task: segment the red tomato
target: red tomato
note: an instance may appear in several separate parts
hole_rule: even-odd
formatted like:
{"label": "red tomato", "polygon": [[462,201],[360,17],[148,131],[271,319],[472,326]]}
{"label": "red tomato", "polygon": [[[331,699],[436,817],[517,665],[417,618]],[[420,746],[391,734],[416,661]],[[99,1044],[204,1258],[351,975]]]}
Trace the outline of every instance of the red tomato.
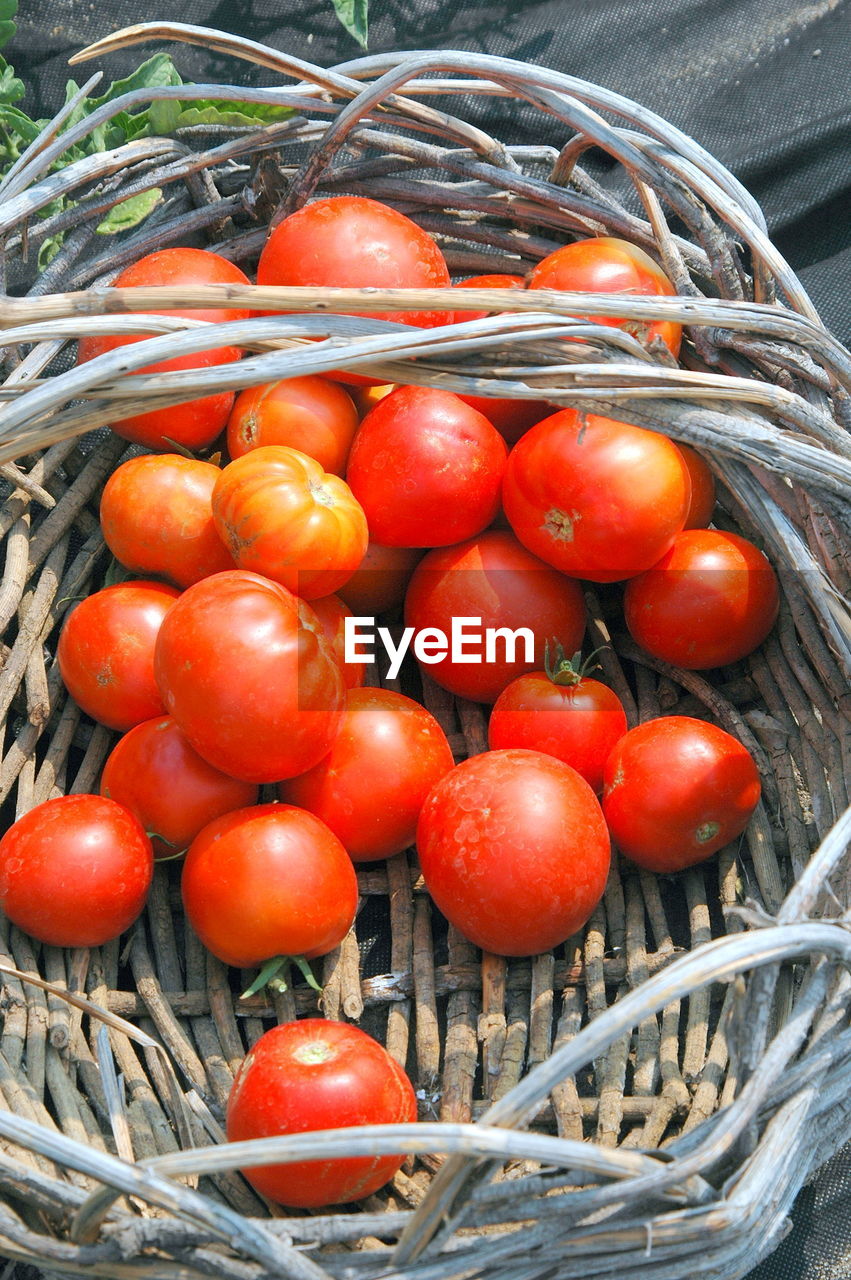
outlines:
{"label": "red tomato", "polygon": [[[523,637],[518,637],[512,660],[504,642],[495,643],[494,661],[452,662],[450,654],[427,665],[428,674],[438,683],[460,697],[492,703],[512,680],[543,665],[545,643],[560,642],[566,652],[574,653],[581,646],[586,621],[584,597],[578,584],[553,570],[524,549],[511,533],[494,529],[458,546],[429,552],[416,568],[408,589],[405,606],[405,623],[418,631],[435,627],[450,636],[454,618],[480,618],[482,628],[530,629],[534,642],[528,661]],[[478,653],[480,660],[487,653],[468,644],[467,654]]]}
{"label": "red tomato", "polygon": [[499,509],[499,493],[507,455],[505,443],[487,419],[452,393],[425,387],[401,387],[380,401],[362,422],[352,448],[347,475],[348,484],[365,511],[371,536],[386,546],[446,546],[472,536],[487,527]]}
{"label": "red tomato", "polygon": [[[168,450],[176,443],[194,451],[211,443],[225,427],[233,402],[233,392],[226,392],[193,400],[168,408],[126,417],[112,427],[118,434],[153,449]],[[112,284],[117,288],[214,284],[249,284],[248,278],[236,265],[209,251],[193,248],[167,248],[146,256],[120,273]],[[236,347],[221,347],[200,353],[158,362],[136,372],[147,374],[184,369],[207,368],[237,361],[243,353]],[[213,325],[248,318],[249,309],[224,308],[220,309],[163,309],[148,314],[172,315],[206,321]],[[82,338],[78,347],[78,362],[82,363],[107,352],[144,339],[132,336]]]}
{"label": "red tomato", "polygon": [[714,475],[701,453],[680,442],[678,446],[688,470],[691,482],[691,500],[684,528],[705,528],[711,523],[716,501],[716,489]]}
{"label": "red tomato", "polygon": [[433,789],[420,814],[416,844],[425,884],[439,909],[473,944],[500,955],[533,955],[557,946],[585,924],[604,892],[610,860],[609,840],[599,803],[584,778],[560,761],[536,751],[506,750],[486,752],[461,763]]}
{"label": "red tomato", "polygon": [[402,695],[386,689],[370,688],[350,691],[341,728],[328,755],[307,773],[279,784],[280,799],[315,813],[335,832],[355,862],[366,862],[392,856],[413,844],[420,808],[435,783],[453,768],[453,756],[445,735],[437,721],[424,707]]}
{"label": "red tomato", "polygon": [[[527,277],[527,288],[532,289],[550,289],[569,292],[619,293],[629,296],[676,296],[676,290],[651,257],[640,248],[624,240],[604,236],[574,242],[555,251],[542,260]],[[679,351],[682,333],[681,325],[670,321],[642,322],[611,317],[593,316],[594,322],[610,327],[621,327],[646,345],[654,338],[659,337],[676,357]]]}
{"label": "red tomato", "polygon": [[[351,1024],[320,1019],[305,1019],[279,1025],[264,1034],[251,1049],[234,1080],[227,1106],[227,1137],[230,1142],[324,1129],[345,1128],[370,1124],[413,1123],[418,1118],[414,1090],[403,1070],[378,1042]],[[381,1188],[402,1167],[402,1154],[343,1158],[256,1167],[242,1170],[249,1182],[264,1196],[291,1207],[312,1208],[359,1200]]]}
{"label": "red tomato", "polygon": [[240,567],[274,580],[307,600],[334,593],[348,579],[363,559],[368,543],[368,529],[363,510],[344,480],[324,472],[312,457],[281,445],[258,448],[229,464],[219,475],[212,498],[213,518],[221,538]]}
{"label": "red tomato", "polygon": [[181,587],[186,587],[211,574],[235,567],[233,559],[222,542],[213,524],[211,495],[220,470],[212,464],[174,454],[134,456],[117,468],[105,485],[100,503],[100,521],[105,540],[116,559],[134,572],[166,577]]}
{"label": "red tomato", "polygon": [[337,593],[356,615],[373,617],[399,607],[403,604],[408,583],[414,569],[424,554],[422,549],[414,548],[386,547],[370,539],[365,555],[358,568]]}
{"label": "red tomato", "polygon": [[191,844],[182,866],[182,896],[187,918],[204,945],[227,965],[251,969],[279,956],[312,958],[326,954],[340,943],[354,921],[358,895],[356,872],[343,846],[323,822],[305,811],[285,805],[265,804],[232,812],[206,825]]}
{"label": "red tomato", "polygon": [[[485,274],[469,277],[457,283],[453,288],[458,289],[480,289],[503,288],[525,289],[524,277],[510,274]],[[455,313],[454,320],[457,323],[485,318],[495,313],[484,310],[476,311],[461,310]]]}
{"label": "red tomato", "polygon": [[570,576],[601,582],[623,580],[650,568],[668,549],[684,523],[691,495],[689,475],[677,445],[663,435],[607,418],[565,409],[544,420],[526,434],[510,453],[503,488],[503,507],[518,540],[541,559]]}
{"label": "red tomato", "polygon": [[[372,199],[356,196],[322,198],[294,212],[277,225],[269,236],[259,261],[257,279],[258,285],[399,288],[438,288],[450,286],[450,275],[443,255],[433,238],[403,214]],[[379,319],[429,328],[451,322],[452,312],[388,312],[374,313],[357,311],[352,314],[373,315]]]}
{"label": "red tomato", "polygon": [[340,722],[345,697],[341,671],[310,607],[283,587],[256,575],[237,570],[210,577],[186,590],[159,635],[155,655],[156,677],[166,708],[197,752],[207,761],[228,775],[253,782],[272,782],[308,770],[329,750]]}
{"label": "red tomato", "polygon": [[274,445],[291,447],[315,459],[324,471],[343,476],[353,438],[359,422],[359,416],[351,397],[339,384],[319,375],[292,378],[248,389],[237,395],[227,426],[227,447],[231,458],[235,459],[258,447]]}
{"label": "red tomato", "polygon": [[229,777],[206,762],[194,750],[171,717],[163,716],[135,726],[113,747],[103,769],[100,791],[126,808],[137,817],[151,838],[155,857],[168,858],[184,852],[193,839],[208,822],[227,813],[256,803],[259,792],[257,785]]}
{"label": "red tomato", "polygon": [[648,571],[629,582],[625,593],[624,608],[627,625],[635,641],[655,657],[690,671],[721,667],[744,657],[761,644],[773,626],[779,610],[779,591],[776,577],[766,557],[753,544],[738,535],[718,530],[692,529],[679,534],[669,551]]}
{"label": "red tomato", "polygon": [[154,581],[136,580],[108,586],[81,601],[68,616],[59,638],[57,657],[62,678],[70,694],[82,709],[95,720],[111,728],[123,731],[163,713],[163,705],[154,674],[154,648],[161,624],[180,594],[175,588]]}
{"label": "red tomato", "polygon": [[137,818],[113,800],[83,793],[51,799],[35,807],[13,824],[0,841],[0,906],[10,921],[38,941],[61,947],[94,947],[119,936],[138,916],[144,906],[153,874],[153,855],[150,842]]}
{"label": "red tomato", "polygon": [[340,667],[346,689],[354,689],[363,685],[366,677],[366,664],[362,662],[345,662],[345,618],[352,616],[351,610],[334,594],[311,601],[311,607],[319,621],[325,636]]}
{"label": "red tomato", "polygon": [[612,837],[624,854],[643,867],[656,872],[674,872],[702,861],[742,833],[760,798],[760,783],[754,759],[740,742],[716,726],[690,717],[672,716],[651,720],[630,731],[616,744],[606,765],[602,806]]}

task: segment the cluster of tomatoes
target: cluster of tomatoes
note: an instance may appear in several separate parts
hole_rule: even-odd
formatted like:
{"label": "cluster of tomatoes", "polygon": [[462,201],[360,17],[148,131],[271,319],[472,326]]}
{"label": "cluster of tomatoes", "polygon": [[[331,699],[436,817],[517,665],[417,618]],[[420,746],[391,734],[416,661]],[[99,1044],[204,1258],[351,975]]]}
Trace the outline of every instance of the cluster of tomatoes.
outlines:
{"label": "cluster of tomatoes", "polygon": [[[440,910],[471,942],[502,955],[531,955],[558,945],[582,927],[603,895],[612,840],[643,867],[670,872],[706,857],[742,832],[760,796],[758,773],[745,747],[711,723],[667,716],[630,730],[617,694],[564,656],[580,651],[587,621],[581,581],[625,584],[623,613],[631,635],[654,657],[691,669],[713,668],[744,656],[761,642],[777,616],[777,580],[760,550],[737,535],[710,528],[713,476],[700,456],[652,430],[531,401],[476,399],[422,386],[377,387],[341,373],[335,380],[306,376],[131,417],[114,428],[150,451],[124,462],[107,482],[100,511],[104,537],[117,560],[138,577],[102,588],[69,613],[57,657],[68,690],[88,715],[123,734],[105,764],[100,795],[51,800],[21,818],[0,840],[0,901],[11,920],[40,940],[62,946],[98,945],[127,928],[143,908],[156,858],[183,857],[181,884],[187,918],[213,955],[268,980],[283,957],[308,961],[337,947],[354,921],[358,895],[355,864],[393,856],[415,843],[426,886]],[[230,1137],[417,1117],[411,1084],[384,1052],[354,1027],[336,1031],[313,1021],[269,1033],[251,1052],[235,1083],[227,1124]],[[366,198],[320,199],[284,220],[270,235],[257,268],[260,284],[402,287],[448,287],[450,275],[437,244],[404,215]],[[444,730],[424,705],[389,688],[368,688],[357,638],[380,619],[375,634],[399,660],[408,645],[434,683],[460,697],[491,705],[488,750],[456,765]],[[529,277],[480,277],[457,285],[670,294],[673,288],[646,253],[606,238],[568,245],[540,263]],[[391,1177],[401,1160],[385,1157],[340,1162],[251,1173],[261,1190],[289,1204],[326,1204],[363,1196]],[[269,1107],[264,1072],[319,1081],[351,1053],[372,1053],[371,1099],[319,1110],[291,1088],[287,1106]],[[119,276],[115,285],[246,283],[238,267],[203,249],[174,249],[152,254]],[[681,331],[671,322],[637,326],[603,319],[678,353]],[[151,371],[234,362],[241,350],[225,347],[151,367]],[[384,313],[383,318],[428,327],[462,322],[476,313]],[[87,361],[136,338],[92,338],[79,345]],[[192,457],[224,435],[227,465]],[[225,309],[181,314],[220,323],[249,313]],[[478,651],[466,627],[490,637]]]}

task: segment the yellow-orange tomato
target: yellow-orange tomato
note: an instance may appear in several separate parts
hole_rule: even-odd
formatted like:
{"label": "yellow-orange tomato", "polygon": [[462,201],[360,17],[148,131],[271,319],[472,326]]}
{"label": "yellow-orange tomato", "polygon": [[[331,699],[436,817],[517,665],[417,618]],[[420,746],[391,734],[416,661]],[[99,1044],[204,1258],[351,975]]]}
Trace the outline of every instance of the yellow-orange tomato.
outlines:
{"label": "yellow-orange tomato", "polygon": [[395,390],[397,384],[393,383],[378,384],[370,385],[352,385],[350,391],[353,400],[362,419],[378,402]]}
{"label": "yellow-orange tomato", "polygon": [[258,447],[277,445],[297,449],[318,461],[325,471],[344,476],[350,448],[359,422],[359,416],[351,397],[338,383],[319,376],[307,376],[288,379],[248,389],[237,395],[227,426],[227,447],[232,460]]}

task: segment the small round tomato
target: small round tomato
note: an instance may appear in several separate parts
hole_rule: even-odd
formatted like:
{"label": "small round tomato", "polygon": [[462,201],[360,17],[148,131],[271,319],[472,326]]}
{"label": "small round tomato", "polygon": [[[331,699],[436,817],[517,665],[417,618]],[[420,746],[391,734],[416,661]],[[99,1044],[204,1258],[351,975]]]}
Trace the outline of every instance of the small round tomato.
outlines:
{"label": "small round tomato", "polygon": [[233,559],[222,542],[213,524],[211,498],[220,470],[212,464],[174,454],[148,455],[131,458],[116,469],[105,485],[100,503],[100,521],[106,543],[116,558],[133,572],[166,577],[181,587],[186,587],[207,576],[235,567]]}
{"label": "small round tomato", "polygon": [[337,593],[355,615],[373,617],[399,607],[403,604],[408,583],[416,566],[425,554],[421,548],[388,547],[371,540],[363,559],[355,572]]}
{"label": "small round tomato", "polygon": [[509,455],[502,495],[505,513],[519,540],[534,554],[568,575],[602,583],[623,580],[650,568],[668,549],[684,523],[692,491],[687,468],[678,447],[665,436],[608,418],[567,409],[546,418],[522,438]]}
{"label": "small round tomato", "polygon": [[328,755],[307,773],[279,784],[279,798],[318,815],[342,841],[354,862],[365,862],[393,856],[413,843],[420,810],[433,785],[452,769],[454,761],[446,736],[437,721],[423,706],[400,694],[380,687],[350,691],[341,727]]}
{"label": "small round tomato", "polygon": [[610,860],[609,838],[598,801],[586,781],[565,763],[536,751],[502,750],[487,752],[464,761],[435,786],[422,808],[417,831],[417,849],[426,886],[439,909],[471,942],[499,955],[534,955],[560,944],[584,925],[604,893]]}
{"label": "small round tomato", "polygon": [[139,915],[145,903],[153,873],[152,845],[137,818],[113,800],[85,793],[51,799],[35,807],[15,822],[0,840],[0,906],[10,921],[32,937],[48,944],[61,947],[97,946],[121,935]]}
{"label": "small round tomato", "polygon": [[[225,427],[233,402],[233,392],[224,392],[163,409],[126,417],[112,426],[118,435],[156,450],[170,450],[175,442],[193,451],[209,445]],[[120,273],[113,282],[113,287],[190,286],[206,284],[249,284],[249,280],[237,266],[216,254],[203,249],[176,247],[161,250],[146,256]],[[239,360],[243,352],[234,347],[220,347],[199,353],[158,362],[137,371],[146,374],[213,367]],[[239,308],[215,309],[162,309],[148,314],[173,315],[207,322],[212,325],[249,318],[250,310]],[[84,337],[78,345],[78,362],[82,363],[102,354],[145,339],[136,336]]]}
{"label": "small round tomato", "polygon": [[341,719],[345,693],[341,671],[310,607],[283,587],[257,575],[236,570],[212,576],[186,590],[158,636],[155,654],[155,675],[165,707],[196,751],[208,762],[230,776],[253,782],[273,782],[311,768],[330,748]]}
{"label": "small round tomato", "polygon": [[106,760],[102,775],[100,791],[136,815],[150,837],[156,858],[168,858],[184,852],[201,829],[216,817],[256,803],[259,791],[258,785],[229,777],[203,760],[191,746],[171,717],[163,716],[137,725],[119,740]]}
{"label": "small round tomato", "polygon": [[348,484],[365,511],[371,536],[386,546],[446,546],[472,536],[486,528],[498,511],[500,490],[507,454],[505,443],[488,419],[453,394],[430,387],[400,387],[385,398],[364,418],[352,447],[347,474]]}
{"label": "small round tomato", "polygon": [[625,855],[646,869],[658,872],[674,872],[702,861],[736,838],[745,828],[759,800],[761,787],[756,766],[748,750],[736,739],[713,724],[688,717],[676,716],[653,719],[628,732],[615,746],[606,765],[602,806],[613,839]]}
{"label": "small round tomato", "polygon": [[[541,261],[527,277],[527,288],[532,289],[548,289],[570,292],[618,293],[628,296],[676,296],[676,289],[646,251],[624,240],[604,236],[578,241],[560,248]],[[645,344],[659,337],[676,357],[679,351],[682,333],[681,325],[671,321],[660,320],[651,322],[595,316],[589,318],[602,325],[622,328]]]}
{"label": "small round tomato", "polygon": [[366,677],[366,665],[363,661],[345,662],[345,619],[352,616],[352,612],[337,595],[331,595],[311,600],[311,608],[318,619],[327,640],[340,667],[346,689],[354,689],[363,685]]}
{"label": "small round tomato", "polygon": [[231,458],[235,459],[258,447],[274,445],[291,447],[315,459],[324,471],[343,476],[352,442],[360,418],[351,397],[339,384],[321,376],[303,376],[250,388],[237,395],[227,426],[227,447]]}
{"label": "small round tomato", "polygon": [[453,626],[479,619],[482,630],[521,632],[513,641],[507,634],[492,635],[493,652],[474,644],[469,637],[480,629],[477,623],[470,624],[461,661],[453,661],[452,654],[433,656],[426,669],[433,680],[456,695],[476,701],[492,703],[512,680],[543,665],[545,644],[561,643],[566,652],[574,653],[581,646],[586,620],[584,596],[578,583],[563,576],[524,549],[510,531],[491,530],[455,547],[436,549],[425,556],[411,578],[405,602],[405,623],[419,631],[434,627],[451,639]]}
{"label": "small round tomato", "polygon": [[62,678],[69,692],[84,712],[107,727],[123,731],[163,713],[163,705],[154,674],[154,651],[161,624],[180,594],[175,588],[153,581],[137,580],[115,584],[96,592],[79,603],[68,616],[61,632],[57,648],[57,658]]}
{"label": "small round tomato", "polygon": [[[255,1043],[236,1075],[227,1104],[227,1139],[232,1142],[319,1130],[378,1124],[414,1123],[418,1117],[415,1093],[404,1071],[379,1043],[352,1024],[320,1019],[304,1019],[274,1026]],[[243,1169],[244,1176],[262,1195],[290,1207],[315,1208],[360,1200],[386,1184],[403,1164],[404,1156],[391,1154],[290,1163]]]}
{"label": "small round tomato", "polygon": [[627,584],[623,607],[628,628],[635,641],[654,657],[688,670],[702,670],[723,666],[745,657],[761,644],[775,623],[779,607],[779,589],[775,574],[764,554],[747,539],[721,530],[693,529],[680,533],[669,550],[653,567]]}
{"label": "small round tomato", "polygon": [[705,528],[711,523],[716,501],[716,488],[714,474],[702,454],[685,444],[679,442],[678,446],[688,470],[691,482],[691,501],[684,525],[684,529]]}
{"label": "small round tomato", "polygon": [[287,805],[265,804],[232,812],[207,824],[191,843],[183,864],[181,887],[186,916],[205,947],[226,964],[251,969],[277,957],[301,957],[309,959],[326,954],[342,941],[354,921],[358,897],[357,876],[344,847],[327,826],[312,814]]}
{"label": "small round tomato", "polygon": [[283,446],[266,446],[254,450],[230,463],[220,474],[212,495],[213,522],[240,568],[260,573],[308,600],[336,592],[358,567],[367,549],[369,535],[365,514],[344,479],[326,473],[312,457]]}

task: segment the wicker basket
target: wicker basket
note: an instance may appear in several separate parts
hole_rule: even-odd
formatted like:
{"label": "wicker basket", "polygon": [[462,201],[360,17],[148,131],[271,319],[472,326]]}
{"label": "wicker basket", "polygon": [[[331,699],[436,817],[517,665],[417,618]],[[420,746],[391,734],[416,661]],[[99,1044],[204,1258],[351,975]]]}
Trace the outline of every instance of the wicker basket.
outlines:
{"label": "wicker basket", "polygon": [[[824,329],[796,278],[767,238],[761,212],[728,172],[669,124],[616,94],[542,68],[466,53],[388,54],[324,71],[245,40],[175,25],[147,24],[101,42],[97,54],[156,36],[191,41],[256,62],[300,83],[281,91],[198,86],[135,92],[100,114],[151,99],[227,98],[290,104],[298,114],[265,129],[146,138],[47,175],[51,160],[98,116],[55,138],[59,117],[0,187],[0,228],[7,269],[30,293],[1,301],[7,374],[0,409],[5,557],[0,613],[8,637],[0,683],[5,732],[0,779],[6,821],[56,793],[93,791],[113,736],[88,721],[65,695],[49,650],[72,599],[101,585],[109,563],[96,519],[99,490],[128,447],[114,436],[83,436],[141,395],[157,408],[199,394],[341,367],[472,394],[543,397],[660,429],[705,451],[721,484],[721,519],[762,542],[783,582],[781,621],[759,653],[714,679],[663,667],[618,635],[619,615],[589,590],[590,637],[633,722],[667,712],[704,715],[740,737],[758,759],[765,795],[743,841],[702,866],[667,880],[615,865],[604,899],[584,932],[556,952],[517,962],[479,953],[436,916],[409,853],[359,873],[362,907],[355,930],[322,966],[324,1016],[360,1021],[406,1066],[421,1099],[421,1124],[266,1140],[246,1150],[222,1144],[223,1107],[238,1061],[271,1022],[317,1011],[311,989],[240,998],[241,979],[203,951],[180,916],[177,866],[159,866],[145,917],[129,937],[90,952],[59,952],[3,925],[3,1023],[0,1041],[0,1254],[63,1273],[164,1280],[358,1277],[519,1280],[620,1275],[676,1280],[689,1271],[734,1280],[778,1243],[797,1188],[844,1140],[850,1076],[848,878],[842,859],[851,834],[844,769],[851,755],[851,616],[848,609],[851,358]],[[251,352],[240,364],[153,378],[133,372],[161,357],[222,344],[197,325],[132,313],[152,304],[215,305],[223,289],[104,291],[118,269],[148,251],[192,238],[250,266],[270,220],[319,192],[368,194],[403,208],[438,238],[454,271],[525,270],[567,238],[605,233],[626,237],[655,253],[678,288],[677,299],[469,292],[464,301],[492,318],[430,331],[328,313],[363,303],[364,291],[223,290],[281,315],[232,324],[228,341]],[[262,1203],[235,1170],[241,1165],[379,1149],[411,1155],[387,1190],[345,1213],[289,1214]],[[503,145],[455,114],[481,94],[526,101],[565,147]],[[582,320],[588,314],[683,320],[690,336],[682,369],[626,332]],[[484,713],[426,683],[422,693],[461,758],[486,746]],[[105,246],[94,230],[105,209],[155,185],[167,200],[138,230]],[[74,370],[62,353],[78,335],[107,330],[155,335]],[[370,310],[447,306],[444,292],[368,292]],[[61,226],[68,231],[61,251],[34,285],[34,246]],[[615,161],[604,186],[577,163],[589,147]],[[30,221],[60,191],[78,200],[70,212]]]}

